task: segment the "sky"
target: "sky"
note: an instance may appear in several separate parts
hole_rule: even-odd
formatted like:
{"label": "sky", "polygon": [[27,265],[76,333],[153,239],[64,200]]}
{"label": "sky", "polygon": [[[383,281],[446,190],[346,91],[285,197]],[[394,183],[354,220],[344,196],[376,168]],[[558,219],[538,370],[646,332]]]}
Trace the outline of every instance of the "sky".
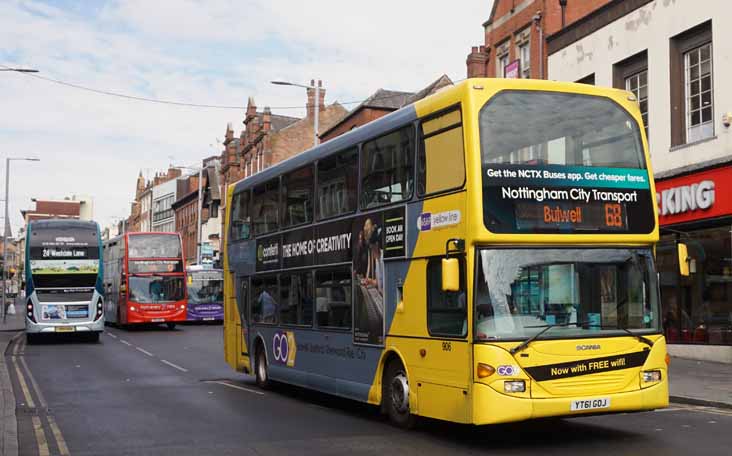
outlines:
{"label": "sky", "polygon": [[[305,89],[271,85],[271,79],[307,84],[312,79],[321,79],[327,91],[325,103],[362,101],[379,88],[416,92],[444,73],[456,81],[466,76],[465,60],[471,46],[483,43],[483,23],[490,15],[492,0],[460,0],[459,5],[436,0],[371,0],[363,3],[338,0],[78,0],[0,0],[0,65],[37,69],[40,76],[105,91],[155,99],[199,104],[244,107],[251,95],[260,109],[268,105],[275,114],[303,116],[306,99]],[[0,72],[0,157],[35,157],[41,162],[11,162],[9,210],[13,235],[22,224],[20,210],[34,207],[31,198],[58,199],[82,194],[94,198],[94,218],[104,227],[129,215],[139,171],[148,178],[172,165],[195,166],[202,158],[220,154],[227,123],[232,123],[237,136],[242,127],[244,109],[193,108],[137,101],[87,92],[14,72]],[[357,104],[343,104],[349,110]]]}

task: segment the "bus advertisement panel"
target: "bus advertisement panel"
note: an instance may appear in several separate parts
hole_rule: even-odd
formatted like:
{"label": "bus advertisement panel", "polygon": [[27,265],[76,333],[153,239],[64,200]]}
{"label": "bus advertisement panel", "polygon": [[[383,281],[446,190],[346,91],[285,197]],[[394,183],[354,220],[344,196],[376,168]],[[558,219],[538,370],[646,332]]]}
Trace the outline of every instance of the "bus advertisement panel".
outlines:
{"label": "bus advertisement panel", "polygon": [[96,341],[104,327],[102,277],[103,271],[100,252],[101,246],[98,225],[94,222],[86,222],[71,220],[42,220],[29,223],[27,236],[26,269],[26,331],[29,341],[36,337],[41,333],[60,332],[84,332]]}
{"label": "bus advertisement panel", "polygon": [[188,293],[187,312],[187,317],[188,321],[223,321],[223,274],[222,270],[189,268],[187,272],[187,289]]}
{"label": "bus advertisement panel", "polygon": [[105,311],[108,322],[120,325],[147,323],[166,323],[172,330],[177,322],[186,320],[186,303],[187,297],[181,239],[177,233],[128,233],[122,236],[106,242],[104,247],[105,271],[105,284],[107,288],[107,305]]}
{"label": "bus advertisement panel", "polygon": [[262,388],[277,380],[381,406],[395,424],[409,427],[417,415],[462,423],[491,424],[545,417],[649,410],[668,406],[666,347],[661,328],[658,286],[653,247],[658,238],[655,190],[638,105],[627,92],[576,84],[528,80],[482,79],[465,81],[234,184],[228,190],[224,245],[225,358],[234,369],[253,374]]}

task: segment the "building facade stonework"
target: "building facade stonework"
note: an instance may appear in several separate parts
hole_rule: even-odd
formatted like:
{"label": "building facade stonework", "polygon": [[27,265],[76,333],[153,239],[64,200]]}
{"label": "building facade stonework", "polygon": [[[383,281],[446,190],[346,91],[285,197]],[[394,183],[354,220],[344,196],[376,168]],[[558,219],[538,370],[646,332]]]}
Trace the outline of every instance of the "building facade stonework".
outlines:
{"label": "building facade stonework", "polygon": [[[670,353],[693,358],[732,362],[732,186],[732,113],[732,89],[725,83],[732,74],[731,48],[724,35],[730,3],[724,0],[707,0],[699,2],[652,0],[615,0],[574,26],[570,26],[548,38],[550,79],[565,81],[593,80],[595,84],[629,90],[639,102],[655,175],[661,233],[657,256],[660,273],[664,327]],[[684,241],[689,247],[691,273],[689,277],[679,277],[675,243]]]}

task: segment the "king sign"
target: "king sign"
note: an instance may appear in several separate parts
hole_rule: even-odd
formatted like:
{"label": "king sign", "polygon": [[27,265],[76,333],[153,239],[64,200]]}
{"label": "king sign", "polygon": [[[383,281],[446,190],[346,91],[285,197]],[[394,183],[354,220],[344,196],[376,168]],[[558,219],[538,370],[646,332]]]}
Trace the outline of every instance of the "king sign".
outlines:
{"label": "king sign", "polygon": [[664,190],[657,194],[657,199],[659,206],[659,214],[662,216],[684,213],[698,209],[705,210],[711,208],[715,201],[715,183],[711,180],[705,180],[696,183],[674,187]]}

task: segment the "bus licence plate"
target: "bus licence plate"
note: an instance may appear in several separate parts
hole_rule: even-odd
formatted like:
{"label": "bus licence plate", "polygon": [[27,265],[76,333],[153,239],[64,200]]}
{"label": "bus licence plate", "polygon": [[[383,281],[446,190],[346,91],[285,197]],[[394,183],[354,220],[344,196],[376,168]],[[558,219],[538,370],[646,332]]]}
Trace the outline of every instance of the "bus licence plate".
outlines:
{"label": "bus licence plate", "polygon": [[163,322],[166,320],[163,318],[152,318],[151,321],[154,322]]}
{"label": "bus licence plate", "polygon": [[570,409],[572,411],[577,411],[610,408],[610,398],[595,398],[597,399],[573,400],[572,399]]}
{"label": "bus licence plate", "polygon": [[75,327],[73,326],[57,326],[55,329],[56,332],[73,332],[75,331]]}

